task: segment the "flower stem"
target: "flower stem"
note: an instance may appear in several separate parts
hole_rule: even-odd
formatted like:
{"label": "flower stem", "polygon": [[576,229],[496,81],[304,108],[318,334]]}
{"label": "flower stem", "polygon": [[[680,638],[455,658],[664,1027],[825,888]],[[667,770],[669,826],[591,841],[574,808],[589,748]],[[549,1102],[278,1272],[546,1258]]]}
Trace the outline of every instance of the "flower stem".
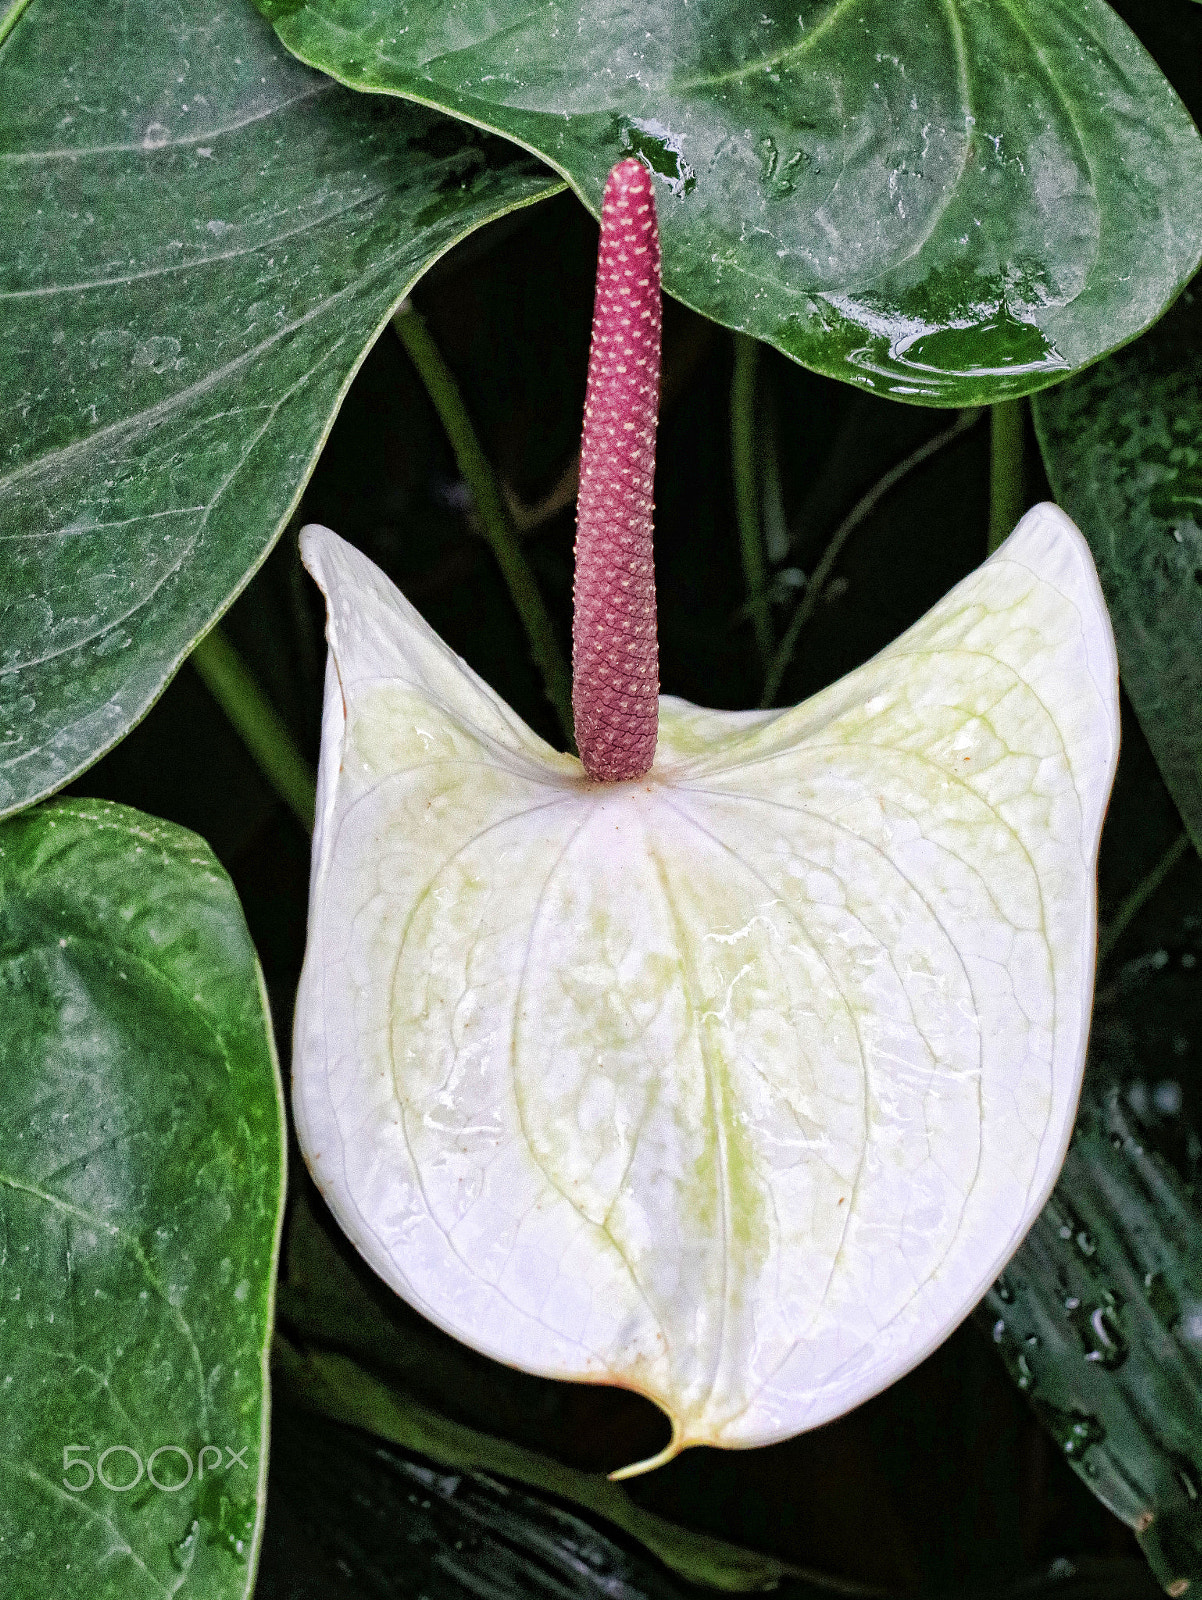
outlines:
{"label": "flower stem", "polygon": [[731,457],[744,577],[757,651],[766,674],[772,663],[773,638],[759,502],[759,487],[756,457],[756,386],[760,347],[757,340],[738,332],[734,336],[734,360],[730,401]]}
{"label": "flower stem", "polygon": [[780,461],[778,417],[771,390],[766,390],[761,394],[762,416],[760,432],[763,466],[763,512],[764,544],[769,564],[778,564],[786,560],[790,547],[790,538],[784,506]]}
{"label": "flower stem", "polygon": [[498,481],[473,429],[459,386],[416,308],[407,299],[393,318],[393,326],[428,393],[452,447],[460,471],[476,506],[483,532],[502,573],[529,640],[532,656],[543,678],[544,689],[569,742],[573,737],[570,673],[533,574],[523,554]]}
{"label": "flower stem", "polygon": [[773,657],[760,704],[764,709],[772,705],[793,656],[801,632],[813,613],[839,556],[849,537],[867,518],[886,495],[911,472],[975,425],[982,414],[980,408],[961,411],[951,426],[924,443],[889,470],[865,493],[835,530],[818,564],[808,579],[803,596]]}
{"label": "flower stem", "polygon": [[988,551],[991,555],[1012,531],[1024,512],[1024,448],[1025,414],[1024,401],[1020,399],[995,403],[991,408],[990,507]]}
{"label": "flower stem", "polygon": [[307,831],[312,832],[315,812],[315,781],[312,769],[299,750],[287,728],[246,665],[219,627],[215,625],[195,646],[189,658],[199,677],[232,725],[266,781]]}
{"label": "flower stem", "polygon": [[1099,967],[1111,955],[1130,924],[1189,851],[1191,842],[1188,832],[1183,831],[1154,866],[1125,898],[1099,934],[1097,963]]}

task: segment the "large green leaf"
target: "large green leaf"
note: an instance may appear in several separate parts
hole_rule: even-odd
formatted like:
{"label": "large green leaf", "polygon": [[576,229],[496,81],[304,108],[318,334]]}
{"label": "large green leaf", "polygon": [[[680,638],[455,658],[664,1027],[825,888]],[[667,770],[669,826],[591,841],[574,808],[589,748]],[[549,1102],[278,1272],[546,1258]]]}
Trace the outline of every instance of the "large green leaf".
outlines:
{"label": "large green leaf", "polygon": [[516,139],[560,169],[595,213],[608,169],[624,152],[641,154],[659,174],[665,284],[674,295],[720,321],[763,337],[807,365],[902,398],[956,406],[1033,390],[1128,340],[1151,322],[1188,277],[1202,252],[1202,142],[1171,87],[1128,29],[1101,0],[742,0],[654,0],[633,10],[621,0],[466,0],[449,7],[390,0],[260,0],[290,50],[350,85],[407,96]]}
{"label": "large green leaf", "polygon": [[1055,1195],[978,1311],[1018,1385],[1030,1398],[1064,1455],[1107,1506],[1134,1528],[1168,1593],[1178,1594],[1202,1573],[1202,1521],[1195,1455],[1202,1395],[1202,1320],[1197,1311],[1202,1272],[1198,1206],[1172,1171],[1146,1148],[1146,1136],[1118,1089],[1088,1084],[1076,1132]]}
{"label": "large green leaf", "polygon": [[267,1410],[266,1360],[283,1194],[283,1109],[260,972],[233,888],[207,847],[191,833],[111,804],[76,800],[45,808],[0,826],[0,985],[5,1023],[0,1048],[0,1549],[6,1600],[142,1600],[178,1592],[202,1600],[229,1600],[250,1592],[262,1522]]}
{"label": "large green leaf", "polygon": [[150,705],[194,642],[260,564],[299,493],[362,354],[403,294],[436,257],[481,222],[559,187],[553,177],[515,149],[423,112],[350,95],[287,58],[260,17],[238,0],[131,0],[120,6],[40,0],[17,23],[0,52],[0,218],[6,243],[0,274],[0,588],[5,600],[0,670],[0,813],[59,787],[119,739]]}
{"label": "large green leaf", "polygon": [[1198,848],[1202,851],[1202,387],[1202,284],[1194,284],[1149,337],[1037,400],[1033,412],[1048,473],[1057,495],[1090,542],[1114,627],[1123,681],[1169,789]]}
{"label": "large green leaf", "polygon": [[[307,1593],[393,1600],[420,1595],[423,1600],[638,1600],[683,1600],[699,1592],[678,1582],[636,1545],[626,1548],[563,1505],[479,1473],[444,1470],[286,1402],[277,1410],[272,1475],[272,1517],[259,1600],[297,1600],[297,1579]],[[821,1589],[795,1590],[789,1600],[828,1600]]]}
{"label": "large green leaf", "polygon": [[455,1422],[421,1404],[345,1356],[330,1350],[311,1350],[302,1356],[278,1339],[275,1353],[277,1381],[293,1403],[361,1428],[456,1470],[496,1472],[513,1481],[556,1496],[614,1524],[683,1576],[718,1590],[739,1593],[771,1590],[792,1570],[788,1563],[772,1555],[743,1548],[694,1529],[683,1529],[631,1499],[624,1487],[596,1473],[567,1467],[544,1455]]}
{"label": "large green leaf", "polygon": [[[580,1516],[556,1498],[481,1473],[441,1468],[411,1453],[297,1407],[284,1395],[275,1415],[270,1515],[256,1600],[447,1600],[673,1600],[714,1600],[714,1590],[665,1572],[631,1541],[620,1542],[599,1518]],[[1162,1593],[1139,1558],[1074,1556],[1021,1576],[955,1587],[955,1600],[1162,1600]],[[773,1591],[781,1600],[930,1600],[949,1595],[945,1588],[889,1590],[833,1574],[809,1579],[788,1575]]]}

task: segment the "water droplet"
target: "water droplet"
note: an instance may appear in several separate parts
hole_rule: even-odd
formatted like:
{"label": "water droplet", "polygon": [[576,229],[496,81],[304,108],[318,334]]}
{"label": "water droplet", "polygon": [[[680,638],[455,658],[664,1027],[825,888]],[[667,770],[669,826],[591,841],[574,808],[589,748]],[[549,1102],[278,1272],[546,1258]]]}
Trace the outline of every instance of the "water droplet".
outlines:
{"label": "water droplet", "polygon": [[1007,1304],[1012,1304],[1015,1298],[1012,1286],[1004,1274],[999,1276],[994,1285],[994,1289],[1000,1300]]}
{"label": "water droplet", "polygon": [[[1152,514],[1169,522],[1194,522],[1193,533],[1198,534],[1198,520],[1202,513],[1202,461],[1191,464],[1178,464],[1158,483],[1152,487],[1148,503]],[[1183,542],[1186,535],[1186,528],[1179,527],[1174,530],[1179,542]]]}
{"label": "water droplet", "polygon": [[1202,1301],[1191,1301],[1182,1306],[1178,1327],[1179,1336],[1191,1344],[1202,1345]]}
{"label": "water droplet", "polygon": [[206,1478],[200,1490],[198,1509],[207,1544],[223,1547],[233,1557],[243,1561],[253,1534],[257,1506],[253,1499],[243,1500],[236,1499],[223,1488],[225,1480],[215,1475]]}
{"label": "water droplet", "polygon": [[916,367],[956,376],[995,375],[1030,372],[1067,365],[1036,325],[1014,318],[1003,304],[993,316],[965,328],[953,327],[939,329],[898,347],[891,354],[909,368]]}
{"label": "water droplet", "polygon": [[1183,1098],[1181,1084],[1175,1080],[1166,1079],[1156,1084],[1153,1093],[1153,1101],[1158,1111],[1167,1116],[1177,1116],[1181,1112]]}
{"label": "water droplet", "polygon": [[1090,1414],[1078,1410],[1066,1411],[1044,1405],[1043,1413],[1064,1454],[1073,1459],[1080,1458],[1093,1445],[1102,1443],[1106,1437],[1105,1429],[1098,1419]]}
{"label": "water droplet", "polygon": [[196,1542],[200,1527],[199,1521],[194,1519],[183,1537],[169,1545],[169,1558],[178,1571],[185,1572],[190,1568],[196,1551]]}
{"label": "water droplet", "polygon": [[768,198],[773,201],[782,199],[793,192],[796,180],[802,168],[812,165],[811,157],[801,147],[789,155],[782,167],[777,146],[772,135],[765,135],[759,140],[758,147],[761,165],[759,180],[762,186],[768,190]]}
{"label": "water droplet", "polygon": [[1149,1307],[1158,1321],[1163,1327],[1171,1329],[1177,1324],[1181,1317],[1181,1308],[1176,1295],[1161,1271],[1151,1271],[1144,1276],[1144,1287]]}
{"label": "water droplet", "polygon": [[637,156],[654,173],[665,179],[672,194],[676,197],[689,194],[696,186],[695,170],[683,159],[681,139],[656,119],[630,119],[614,118],[614,132],[623,156]]}
{"label": "water droplet", "polygon": [[1114,1311],[1110,1307],[1102,1305],[1092,1309],[1084,1308],[1079,1316],[1073,1319],[1085,1350],[1085,1359],[1109,1370],[1117,1369],[1127,1358],[1129,1347],[1118,1326]]}

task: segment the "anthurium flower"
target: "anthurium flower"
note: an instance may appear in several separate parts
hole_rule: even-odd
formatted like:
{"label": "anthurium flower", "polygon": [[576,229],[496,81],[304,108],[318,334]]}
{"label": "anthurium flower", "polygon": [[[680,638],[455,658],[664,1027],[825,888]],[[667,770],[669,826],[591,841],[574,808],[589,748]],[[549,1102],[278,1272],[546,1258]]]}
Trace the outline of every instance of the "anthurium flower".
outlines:
{"label": "anthurium flower", "polygon": [[[439,639],[373,563],[323,527],[304,530],[303,558],[327,598],[329,644],[308,946],[296,1013],[294,1083],[298,1135],[320,1189],[359,1251],[398,1293],[446,1330],[493,1357],[539,1374],[627,1386],[654,1399],[672,1420],[666,1458],[688,1445],[750,1446],[778,1440],[841,1414],[912,1367],[968,1313],[1019,1243],[1055,1182],[1071,1130],[1085,1054],[1094,967],[1096,852],[1118,748],[1116,661],[1109,623],[1085,541],[1059,509],[1034,508],[999,551],[882,654],[800,706],[767,712],[723,713],[661,696],[648,750],[640,692],[650,680],[636,600],[626,629],[596,600],[611,658],[634,633],[599,717],[602,752],[635,747],[631,775],[595,774],[545,743]],[[619,573],[641,560],[641,513]],[[604,384],[589,387],[593,417],[607,415]]]}

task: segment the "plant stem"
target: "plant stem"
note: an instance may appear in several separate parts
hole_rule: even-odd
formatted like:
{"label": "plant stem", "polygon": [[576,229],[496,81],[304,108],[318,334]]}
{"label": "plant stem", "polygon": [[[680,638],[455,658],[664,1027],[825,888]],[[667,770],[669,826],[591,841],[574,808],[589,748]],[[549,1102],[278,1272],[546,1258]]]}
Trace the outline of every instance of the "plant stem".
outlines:
{"label": "plant stem", "polygon": [[991,555],[1010,533],[1024,512],[1024,452],[1025,410],[1024,401],[1020,399],[995,403],[991,408],[990,507],[988,551]]}
{"label": "plant stem", "polygon": [[501,486],[510,519],[519,536],[523,538],[539,529],[575,503],[579,492],[580,472],[580,450],[577,450],[547,494],[531,506],[520,501],[510,486],[502,482]]}
{"label": "plant stem", "polygon": [[499,482],[477,438],[458,385],[423,320],[411,301],[406,300],[393,318],[393,326],[428,393],[451,444],[459,470],[474,501],[483,532],[499,566],[528,637],[532,655],[543,679],[545,692],[555,710],[569,744],[573,739],[571,678],[567,663],[556,641],[553,626],[531,570],[520,549],[518,538],[507,510]]}
{"label": "plant stem", "polygon": [[772,660],[773,638],[763,541],[760,523],[759,490],[756,460],[755,396],[760,343],[747,335],[736,333],[734,337],[734,361],[731,390],[730,409],[732,470],[745,583],[757,650],[766,674]]}
{"label": "plant stem", "polygon": [[1125,898],[1099,935],[1097,963],[1099,967],[1113,952],[1129,925],[1189,851],[1191,842],[1188,832],[1183,830],[1157,863]]}
{"label": "plant stem", "polygon": [[202,681],[236,731],[266,781],[308,832],[313,829],[316,791],[314,775],[283,722],[242,659],[216,624],[195,646],[189,659]]}
{"label": "plant stem", "polygon": [[862,524],[886,495],[911,472],[976,424],[982,414],[980,408],[961,411],[951,426],[924,443],[883,475],[860,499],[835,530],[818,564],[806,583],[804,594],[774,655],[760,703],[764,709],[773,703],[795,651],[799,636],[814,611],[839,556],[850,535]]}
{"label": "plant stem", "polygon": [[784,505],[780,466],[779,431],[776,407],[770,389],[761,393],[761,423],[759,431],[763,466],[763,507],[764,547],[769,564],[779,564],[786,559],[791,544]]}

